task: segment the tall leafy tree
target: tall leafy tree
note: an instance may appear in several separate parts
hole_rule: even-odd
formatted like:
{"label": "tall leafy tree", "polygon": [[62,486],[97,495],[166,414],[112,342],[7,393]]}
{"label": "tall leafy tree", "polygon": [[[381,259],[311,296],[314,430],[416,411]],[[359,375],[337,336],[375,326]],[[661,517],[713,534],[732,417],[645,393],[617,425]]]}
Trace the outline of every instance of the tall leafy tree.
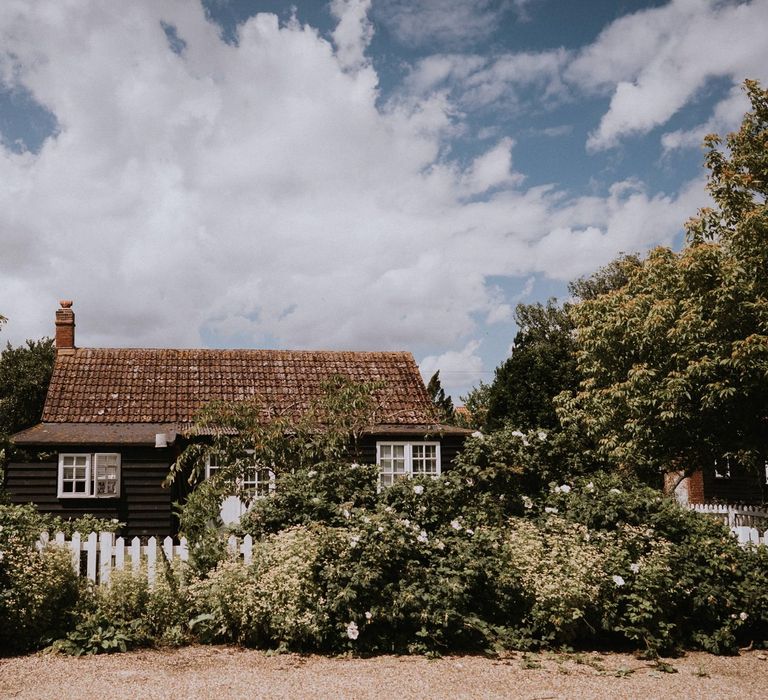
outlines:
{"label": "tall leafy tree", "polygon": [[449,424],[454,421],[454,406],[451,396],[446,394],[441,384],[438,369],[432,376],[429,381],[426,388],[429,395],[441,421]]}
{"label": "tall leafy tree", "polygon": [[568,312],[569,305],[559,305],[552,298],[546,304],[518,305],[516,309],[516,318],[519,329],[509,358],[496,369],[495,376],[488,391],[487,402],[486,429],[495,430],[506,423],[522,429],[537,427],[554,428],[559,424],[552,401],[558,393],[577,387],[578,379],[572,335],[573,324]]}
{"label": "tall leafy tree", "polygon": [[9,342],[0,355],[0,468],[6,463],[11,447],[9,438],[13,433],[33,425],[40,420],[53,367],[55,352],[53,340],[48,338],[37,341],[28,340],[25,346],[13,347]]}
{"label": "tall leafy tree", "polygon": [[764,460],[768,441],[768,203],[768,93],[753,81],[745,82],[752,107],[739,130],[722,141],[717,135],[706,138],[709,191],[716,205],[702,210],[687,223],[687,243],[679,254],[665,248],[655,249],[640,265],[619,264],[627,284],[606,293],[599,293],[575,306],[572,313],[577,326],[578,366],[583,377],[578,391],[560,398],[560,418],[593,437],[599,457],[647,476],[672,468],[688,473],[717,456],[728,453],[755,467]]}

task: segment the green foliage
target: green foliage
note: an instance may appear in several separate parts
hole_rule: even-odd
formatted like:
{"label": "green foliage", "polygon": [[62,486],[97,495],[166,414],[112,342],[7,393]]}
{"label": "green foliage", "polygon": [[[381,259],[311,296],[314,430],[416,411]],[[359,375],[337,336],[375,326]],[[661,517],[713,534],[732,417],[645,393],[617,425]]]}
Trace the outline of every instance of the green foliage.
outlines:
{"label": "green foliage", "polygon": [[334,526],[343,525],[342,508],[372,508],[377,498],[377,467],[373,465],[362,465],[341,459],[315,464],[311,469],[301,467],[292,472],[283,473],[277,489],[268,497],[255,500],[240,522],[237,531],[259,537],[268,533],[275,533],[295,525],[308,525],[312,523],[324,523]]}
{"label": "green foliage", "polygon": [[600,544],[602,552],[614,551],[608,558],[611,564],[604,573],[621,577],[621,584],[615,587],[615,597],[602,600],[602,625],[605,630],[639,645],[652,655],[693,647],[716,653],[734,653],[742,642],[763,643],[768,637],[765,585],[768,580],[765,548],[754,550],[741,548],[721,523],[681,508],[671,498],[663,497],[656,491],[615,475],[595,475],[569,484],[554,485],[544,502],[544,518],[556,517],[587,529],[591,542],[612,538],[613,544]]}
{"label": "green foliage", "polygon": [[568,313],[568,305],[558,306],[554,299],[550,299],[546,304],[518,305],[516,309],[516,319],[519,330],[515,338],[510,357],[496,369],[495,377],[489,389],[487,414],[485,428],[493,430],[508,422],[518,429],[529,429],[541,427],[549,429],[559,426],[552,400],[560,392],[577,388],[579,376],[576,365],[572,335],[573,324]]}
{"label": "green foliage", "polygon": [[768,94],[752,81],[745,83],[754,110],[745,117],[740,131],[726,137],[727,152],[721,151],[718,137],[708,137],[709,188],[717,207],[703,210],[687,224],[688,243],[679,254],[659,247],[640,263],[619,261],[616,270],[627,279],[622,287],[588,297],[572,309],[577,328],[579,370],[583,378],[578,392],[558,398],[560,420],[594,439],[597,457],[651,479],[658,471],[677,469],[691,471],[725,454],[735,456],[740,463],[757,468],[766,457],[765,429],[768,400],[768,240],[768,205],[765,198],[768,164],[765,153],[768,136]]}
{"label": "green foliage", "polygon": [[76,605],[79,593],[78,579],[72,570],[69,552],[52,546],[39,550],[35,545],[41,531],[36,511],[31,506],[0,506],[0,649],[11,651],[25,651],[40,646],[45,638],[62,633],[66,628],[69,611]]}
{"label": "green foliage", "polygon": [[74,627],[63,637],[55,640],[49,650],[76,656],[121,652],[144,646],[175,646],[191,641],[191,636],[188,630],[189,610],[189,597],[183,572],[174,570],[162,560],[154,587],[149,587],[146,569],[135,572],[127,570],[113,572],[108,586],[94,586],[84,590],[78,607],[71,615]]}
{"label": "green foliage", "polygon": [[[381,385],[374,383],[361,383],[338,377],[326,382],[322,396],[299,413],[278,416],[259,400],[208,405],[197,419],[202,434],[212,433],[211,442],[191,444],[173,466],[167,482],[186,477],[194,488],[180,512],[180,530],[191,540],[194,552],[201,552],[200,544],[205,542],[204,553],[208,555],[217,548],[212,526],[216,523],[222,499],[235,494],[247,503],[255,496],[240,486],[254,465],[274,472],[276,485],[276,500],[257,501],[250,519],[255,534],[328,516],[326,500],[332,505],[353,498],[368,499],[373,492],[372,472],[368,469],[350,471],[350,456],[354,458],[361,433],[376,421]],[[209,479],[204,479],[206,458],[216,454],[222,467]]]}
{"label": "green foliage", "polygon": [[25,346],[13,347],[9,342],[0,355],[0,434],[6,437],[17,431],[35,424],[40,420],[55,357],[54,343],[50,337],[37,341],[28,340]]}
{"label": "green foliage", "polygon": [[457,466],[466,477],[477,481],[481,493],[489,493],[519,502],[521,494],[534,494],[539,492],[552,481],[560,481],[593,472],[597,467],[585,450],[579,448],[581,437],[568,430],[530,430],[523,432],[508,425],[502,429],[467,440],[457,459]]}
{"label": "green foliage", "polygon": [[471,389],[466,396],[461,397],[464,411],[455,411],[455,419],[457,425],[467,428],[480,429],[486,425],[487,418],[491,386],[480,381],[479,385]]}
{"label": "green foliage", "polygon": [[454,406],[450,395],[446,395],[441,383],[438,370],[431,377],[427,385],[427,391],[434,405],[439,418],[440,422],[451,425],[454,421]]}

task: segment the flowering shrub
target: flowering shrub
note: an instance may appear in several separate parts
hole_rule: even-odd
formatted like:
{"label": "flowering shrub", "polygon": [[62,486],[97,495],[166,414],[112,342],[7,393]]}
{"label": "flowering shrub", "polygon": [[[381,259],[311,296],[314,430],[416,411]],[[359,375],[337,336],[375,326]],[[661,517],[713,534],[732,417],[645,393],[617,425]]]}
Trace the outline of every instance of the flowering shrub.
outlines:
{"label": "flowering shrub", "polygon": [[40,551],[34,546],[40,533],[40,521],[34,508],[29,506],[0,506],[0,649],[22,651],[40,646],[44,639],[64,633],[68,624],[68,612],[74,608],[78,599],[78,580],[72,570],[69,552],[50,546]]}
{"label": "flowering shrub", "polygon": [[645,648],[652,654],[687,647],[697,647],[716,653],[734,653],[740,643],[764,643],[768,638],[768,596],[765,592],[768,579],[765,548],[751,550],[740,547],[723,524],[678,506],[673,500],[652,489],[615,475],[598,474],[575,481],[567,491],[554,483],[538,508],[556,510],[564,520],[587,527],[592,537],[616,536],[622,557],[613,563],[616,574],[622,577],[618,598],[604,610],[603,627]]}
{"label": "flowering shrub", "polygon": [[177,645],[188,641],[191,637],[187,630],[189,617],[188,595],[181,572],[161,563],[154,587],[150,588],[146,571],[118,570],[112,572],[109,585],[84,587],[77,609],[72,614],[74,627],[64,638],[56,639],[50,650],[78,656],[86,654],[112,653],[140,646]]}
{"label": "flowering shrub", "polygon": [[328,624],[321,592],[315,584],[314,570],[318,561],[320,542],[324,529],[319,526],[314,528],[294,527],[266,538],[255,547],[253,565],[247,566],[237,560],[224,560],[208,577],[194,582],[190,590],[194,606],[198,614],[196,625],[202,637],[211,641],[229,641],[250,645],[306,650],[320,648]]}

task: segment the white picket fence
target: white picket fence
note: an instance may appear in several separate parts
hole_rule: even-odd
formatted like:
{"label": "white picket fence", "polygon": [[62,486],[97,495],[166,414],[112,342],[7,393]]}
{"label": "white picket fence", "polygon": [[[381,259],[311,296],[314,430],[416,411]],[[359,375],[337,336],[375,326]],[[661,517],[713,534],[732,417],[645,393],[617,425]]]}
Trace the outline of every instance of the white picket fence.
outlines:
{"label": "white picket fence", "polygon": [[754,545],[763,545],[768,546],[768,530],[765,530],[761,535],[761,531],[754,527],[746,526],[737,526],[731,527],[731,531],[738,540],[741,545],[753,544]]}
{"label": "white picket fence", "polygon": [[[75,532],[69,541],[63,532],[56,532],[52,538],[45,532],[40,535],[37,545],[40,550],[50,543],[68,548],[71,552],[73,570],[79,575],[84,575],[93,582],[108,585],[112,570],[122,570],[129,568],[134,572],[140,572],[144,562],[149,583],[153,587],[157,576],[158,560],[163,557],[170,563],[175,559],[187,561],[189,557],[187,538],[181,538],[177,545],[170,536],[161,540],[152,536],[143,545],[139,537],[134,537],[130,542],[109,532],[91,532],[86,538]],[[242,556],[246,565],[252,561],[253,549],[253,538],[247,534],[241,541],[233,535],[228,538],[227,548],[231,557]]]}
{"label": "white picket fence", "polygon": [[733,505],[721,504],[688,504],[688,508],[697,512],[720,520],[731,528],[746,526],[761,529],[768,529],[768,509],[763,506]]}

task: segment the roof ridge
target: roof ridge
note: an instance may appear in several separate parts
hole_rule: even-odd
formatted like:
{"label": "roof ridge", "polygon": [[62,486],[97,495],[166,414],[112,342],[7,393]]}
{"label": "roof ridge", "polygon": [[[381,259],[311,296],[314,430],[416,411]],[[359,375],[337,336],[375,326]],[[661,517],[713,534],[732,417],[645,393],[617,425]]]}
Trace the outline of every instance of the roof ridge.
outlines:
{"label": "roof ridge", "polygon": [[162,351],[181,352],[255,352],[301,354],[314,354],[318,353],[331,354],[380,355],[414,355],[410,350],[358,350],[344,349],[340,350],[328,349],[285,349],[263,348],[182,348],[160,347],[77,347],[74,352],[91,351],[111,351],[158,352]]}

